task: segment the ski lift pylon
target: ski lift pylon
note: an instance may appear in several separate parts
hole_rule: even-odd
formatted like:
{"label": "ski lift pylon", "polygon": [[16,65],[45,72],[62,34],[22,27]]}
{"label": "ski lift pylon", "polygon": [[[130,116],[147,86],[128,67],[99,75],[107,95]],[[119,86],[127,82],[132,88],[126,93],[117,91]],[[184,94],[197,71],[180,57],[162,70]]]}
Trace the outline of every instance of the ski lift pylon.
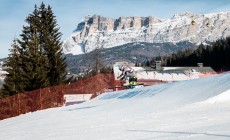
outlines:
{"label": "ski lift pylon", "polygon": [[195,25],[195,21],[193,19],[191,22],[192,25]]}
{"label": "ski lift pylon", "polygon": [[206,23],[206,27],[210,27],[210,23],[208,23],[210,22]]}

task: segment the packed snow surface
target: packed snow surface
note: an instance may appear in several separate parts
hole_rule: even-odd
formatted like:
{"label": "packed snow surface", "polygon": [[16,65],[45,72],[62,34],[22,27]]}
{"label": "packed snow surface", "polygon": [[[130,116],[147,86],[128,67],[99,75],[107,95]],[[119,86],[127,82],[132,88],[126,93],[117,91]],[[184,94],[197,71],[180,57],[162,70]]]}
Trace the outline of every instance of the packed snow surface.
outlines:
{"label": "packed snow surface", "polygon": [[1,140],[159,140],[230,140],[230,73],[223,74],[206,78],[177,82],[127,90],[105,93],[92,100],[83,103],[70,106],[50,109],[39,111],[0,121],[0,136]]}

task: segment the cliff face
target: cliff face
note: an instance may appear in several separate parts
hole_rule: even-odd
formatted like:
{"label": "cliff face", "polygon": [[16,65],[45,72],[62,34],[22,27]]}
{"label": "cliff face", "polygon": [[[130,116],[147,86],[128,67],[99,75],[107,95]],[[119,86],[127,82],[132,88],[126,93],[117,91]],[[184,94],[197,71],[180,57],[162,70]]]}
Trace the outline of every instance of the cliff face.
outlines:
{"label": "cliff face", "polygon": [[79,23],[76,31],[80,31],[81,33],[76,36],[76,40],[82,40],[86,37],[91,34],[102,32],[110,31],[112,32],[122,30],[132,29],[131,28],[139,30],[143,27],[147,27],[157,23],[158,23],[162,22],[158,19],[154,17],[121,17],[118,19],[105,18],[105,17],[95,15],[91,17],[89,16],[86,17],[84,22]]}
{"label": "cliff face", "polygon": [[[221,13],[201,15],[196,15],[188,13],[176,15],[170,19],[164,20],[157,19],[156,17],[121,17],[117,19],[106,18],[101,16],[96,15],[92,16],[87,16],[84,22],[79,23],[77,28],[73,34],[69,38],[64,41],[63,47],[64,53],[80,54],[89,52],[97,48],[103,47],[104,48],[110,48],[121,45],[129,43],[137,42],[160,43],[168,42],[177,43],[183,41],[188,41],[195,44],[204,43],[208,43],[216,40],[222,38],[226,37],[230,35],[230,11],[225,13]],[[195,23],[193,26],[190,22],[194,19]],[[207,28],[207,22],[210,25]]]}

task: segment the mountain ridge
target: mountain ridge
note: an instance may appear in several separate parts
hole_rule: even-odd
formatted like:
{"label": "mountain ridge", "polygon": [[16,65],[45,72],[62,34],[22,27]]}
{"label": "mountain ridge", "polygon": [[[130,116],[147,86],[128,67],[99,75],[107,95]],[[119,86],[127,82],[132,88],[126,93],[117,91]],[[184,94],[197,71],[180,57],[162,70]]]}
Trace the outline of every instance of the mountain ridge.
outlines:
{"label": "mountain ridge", "polygon": [[[187,41],[194,44],[207,43],[215,41],[220,38],[224,38],[230,35],[230,30],[228,26],[230,23],[230,12],[220,12],[222,13],[202,14],[196,14],[186,13],[178,14],[174,15],[171,19],[164,19],[166,20],[159,19],[153,16],[146,17],[136,16],[124,17],[120,17],[117,19],[107,18],[99,15],[87,16],[84,21],[79,23],[77,27],[74,31],[63,43],[63,51],[66,55],[70,53],[75,55],[87,53],[92,51],[96,48],[110,48],[130,43],[138,42],[157,43],[171,42],[175,44],[181,42]],[[208,22],[211,27],[205,27]],[[190,24],[194,19],[195,25]]]}

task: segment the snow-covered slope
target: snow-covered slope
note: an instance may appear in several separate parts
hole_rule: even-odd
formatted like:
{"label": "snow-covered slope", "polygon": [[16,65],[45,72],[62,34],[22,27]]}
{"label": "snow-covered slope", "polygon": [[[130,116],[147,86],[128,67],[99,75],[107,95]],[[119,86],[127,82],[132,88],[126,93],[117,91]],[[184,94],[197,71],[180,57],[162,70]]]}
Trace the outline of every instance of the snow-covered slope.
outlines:
{"label": "snow-covered slope", "polygon": [[[230,35],[230,12],[222,12],[224,13],[204,14],[193,14],[189,13],[179,14],[174,16],[170,19],[164,20],[158,19],[155,17],[121,17],[117,19],[106,18],[101,16],[96,15],[92,16],[87,16],[84,22],[79,23],[77,28],[73,34],[64,41],[63,46],[64,53],[80,54],[92,51],[97,47],[109,48],[129,43],[137,42],[160,43],[170,42],[175,43],[186,41],[196,44],[203,43],[205,44]],[[194,20],[197,24],[193,25],[190,23]],[[205,26],[209,22],[210,27]]]}
{"label": "snow-covered slope", "polygon": [[80,104],[65,107],[49,109],[43,111],[39,111],[0,121],[0,134],[1,140],[58,140],[74,140],[78,139],[85,140],[149,140],[157,139],[162,140],[202,140],[206,139],[211,140],[226,140],[230,138],[230,73],[226,73],[217,76],[189,81],[177,82],[128,90],[105,93],[90,101]]}
{"label": "snow-covered slope", "polygon": [[0,87],[1,89],[3,82],[4,84],[4,81],[6,74],[9,74],[5,71],[4,71],[2,67],[3,67],[3,61],[0,61]]}

